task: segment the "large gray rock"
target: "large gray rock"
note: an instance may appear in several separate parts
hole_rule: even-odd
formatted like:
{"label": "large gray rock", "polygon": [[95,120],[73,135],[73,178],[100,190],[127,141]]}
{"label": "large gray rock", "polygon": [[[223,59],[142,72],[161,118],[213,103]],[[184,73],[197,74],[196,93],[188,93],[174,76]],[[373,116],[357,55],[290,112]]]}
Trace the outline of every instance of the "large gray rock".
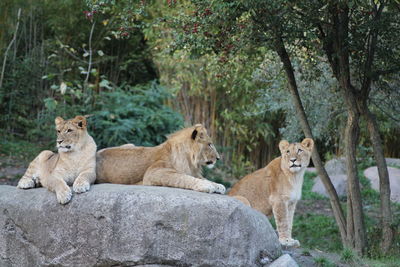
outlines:
{"label": "large gray rock", "polygon": [[[346,196],[347,192],[347,183],[346,166],[345,157],[335,158],[330,160],[325,163],[325,168],[327,172],[331,179],[332,183],[336,190],[339,196]],[[314,184],[312,188],[312,192],[314,192],[324,196],[329,197],[328,193],[327,193],[323,184],[319,176],[314,179]]]}
{"label": "large gray rock", "polygon": [[284,254],[268,266],[271,267],[297,267],[299,266],[293,258],[288,254]]}
{"label": "large gray rock", "polygon": [[10,186],[0,186],[0,266],[137,266],[141,265],[156,266],[256,266],[261,264],[260,260],[266,255],[273,260],[281,255],[281,249],[275,232],[265,216],[238,201],[227,196],[194,192],[194,191],[170,188],[101,184],[93,186],[89,192],[73,196],[72,202],[64,206],[57,203],[55,195],[42,188],[23,191]]}
{"label": "large gray rock", "polygon": [[[391,194],[390,199],[394,202],[400,203],[400,169],[391,167],[388,167],[389,178],[390,184]],[[371,186],[374,190],[379,191],[379,176],[377,166],[367,168],[368,169],[364,170],[364,174],[366,178],[370,180],[371,184]]]}
{"label": "large gray rock", "polygon": [[398,158],[386,158],[386,163],[389,165],[397,166],[400,167],[400,159]]}
{"label": "large gray rock", "polygon": [[339,157],[341,158],[334,158],[330,160],[325,163],[325,168],[328,174],[328,175],[332,176],[335,175],[339,175],[346,174],[347,171],[346,166],[346,161],[344,157]]}
{"label": "large gray rock", "polygon": [[[330,176],[332,184],[333,184],[339,197],[346,196],[347,194],[347,175],[343,174],[338,175],[337,173],[336,175],[332,175]],[[311,191],[317,193],[326,197],[330,197],[326,190],[319,176],[318,175],[315,179],[314,184]]]}

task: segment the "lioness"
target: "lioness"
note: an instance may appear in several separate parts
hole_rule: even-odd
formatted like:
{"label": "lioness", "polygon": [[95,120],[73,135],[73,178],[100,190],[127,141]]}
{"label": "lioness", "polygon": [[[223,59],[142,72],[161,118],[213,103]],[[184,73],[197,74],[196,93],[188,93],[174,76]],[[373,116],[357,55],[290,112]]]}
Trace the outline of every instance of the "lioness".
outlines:
{"label": "lioness", "polygon": [[101,150],[97,153],[97,165],[96,170],[98,183],[137,184],[175,187],[210,193],[219,193],[223,194],[225,191],[225,186],[204,179],[201,173],[201,166],[206,165],[212,167],[220,157],[205,129],[200,123],[192,127],[186,128],[172,134],[168,137],[167,141],[155,147],[141,147],[130,144],[119,147],[108,148]]}
{"label": "lioness", "polygon": [[264,168],[256,171],[246,176],[237,183],[236,183],[228,194],[249,205],[255,209],[267,215],[273,213],[277,227],[280,243],[286,246],[300,246],[299,240],[292,239],[292,226],[294,213],[297,202],[301,199],[301,192],[305,170],[309,163],[314,143],[311,138],[306,138],[300,143],[289,144],[287,140],[282,140],[278,145],[282,156],[273,160]]}
{"label": "lioness", "polygon": [[60,117],[55,118],[55,122],[57,133],[57,142],[58,153],[46,150],[41,152],[29,165],[28,169],[18,183],[17,188],[27,189],[35,187],[35,185],[41,185],[51,191],[55,192],[59,203],[64,204],[68,203],[71,199],[72,195],[71,188],[67,185],[73,185],[73,191],[77,193],[87,192],[95,180],[96,176],[95,170],[96,160],[95,156],[97,147],[92,137],[88,134],[86,126],[87,126],[86,118],[82,116],[76,116],[74,119],[66,120]]}

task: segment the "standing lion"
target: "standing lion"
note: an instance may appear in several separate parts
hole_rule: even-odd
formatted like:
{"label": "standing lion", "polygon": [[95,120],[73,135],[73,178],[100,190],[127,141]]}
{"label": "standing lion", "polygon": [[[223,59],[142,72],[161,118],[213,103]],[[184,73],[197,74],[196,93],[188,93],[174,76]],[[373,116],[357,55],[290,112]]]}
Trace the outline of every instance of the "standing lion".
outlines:
{"label": "standing lion", "polygon": [[301,199],[302,186],[305,170],[309,163],[314,144],[313,140],[309,138],[305,138],[301,143],[295,143],[289,144],[287,140],[282,140],[278,145],[282,156],[273,160],[264,168],[258,170],[246,176],[237,183],[236,183],[228,194],[259,211],[267,215],[273,213],[277,227],[280,243],[286,246],[300,246],[299,241],[292,238],[292,232],[293,218],[297,202]]}
{"label": "standing lion", "polygon": [[95,156],[97,147],[92,137],[88,134],[86,118],[82,116],[77,116],[73,119],[65,120],[60,117],[55,118],[55,122],[57,133],[57,143],[58,153],[46,150],[41,152],[30,164],[24,175],[19,181],[17,187],[23,189],[27,189],[35,187],[35,185],[41,185],[51,191],[55,192],[58,202],[62,204],[66,204],[71,200],[72,194],[69,184],[73,186],[73,191],[77,193],[82,193],[88,191],[91,184],[93,184],[96,178],[95,168],[96,162]]}
{"label": "standing lion", "polygon": [[204,164],[211,168],[220,157],[207,132],[206,128],[199,124],[195,126],[183,129],[168,136],[167,141],[155,147],[142,147],[129,144],[118,147],[107,148],[99,151],[97,154],[97,165],[96,170],[98,183],[137,184],[174,187],[210,193],[225,193],[225,188],[222,184],[218,184],[207,180],[201,175],[201,168]]}

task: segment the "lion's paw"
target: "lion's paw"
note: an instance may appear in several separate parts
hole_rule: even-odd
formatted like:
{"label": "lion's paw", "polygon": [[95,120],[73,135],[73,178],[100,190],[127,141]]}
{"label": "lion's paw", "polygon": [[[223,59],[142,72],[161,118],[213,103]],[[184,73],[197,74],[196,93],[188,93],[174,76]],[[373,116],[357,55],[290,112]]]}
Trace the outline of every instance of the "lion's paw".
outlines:
{"label": "lion's paw", "polygon": [[211,182],[203,180],[199,180],[193,189],[196,191],[208,193],[213,193],[215,191],[215,187]]}
{"label": "lion's paw", "polygon": [[21,179],[20,179],[18,183],[17,188],[24,189],[34,188],[35,187],[35,183],[34,180],[33,180],[29,178],[23,178]]}
{"label": "lion's paw", "polygon": [[71,200],[72,196],[72,192],[70,188],[68,186],[68,189],[61,190],[56,192],[57,200],[60,204],[66,204]]}
{"label": "lion's paw", "polygon": [[221,184],[215,183],[215,188],[214,192],[220,194],[224,194],[226,190],[225,186]]}
{"label": "lion's paw", "polygon": [[81,193],[89,191],[90,187],[90,183],[86,182],[87,181],[79,182],[75,181],[73,185],[73,191],[77,193]]}
{"label": "lion's paw", "polygon": [[300,247],[300,242],[297,240],[290,238],[279,238],[279,240],[282,246],[291,247]]}

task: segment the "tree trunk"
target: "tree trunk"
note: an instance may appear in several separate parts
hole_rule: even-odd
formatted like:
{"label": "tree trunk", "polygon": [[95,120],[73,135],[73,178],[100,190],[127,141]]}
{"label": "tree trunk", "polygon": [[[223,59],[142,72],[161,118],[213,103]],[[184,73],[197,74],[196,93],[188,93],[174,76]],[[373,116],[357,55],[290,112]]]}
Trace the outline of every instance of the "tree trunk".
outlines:
{"label": "tree trunk", "polygon": [[[275,49],[279,56],[284,67],[288,81],[289,88],[295,108],[299,118],[302,129],[306,137],[313,138],[311,130],[300,98],[296,81],[293,68],[288,54],[285,47],[281,36],[276,36],[275,45]],[[330,201],[337,224],[341,235],[342,243],[346,244],[347,239],[346,220],[342,209],[340,203],[337,193],[324,167],[316,147],[315,145],[312,154],[312,159],[314,164],[327,192],[329,193]]]}
{"label": "tree trunk", "polygon": [[360,255],[364,254],[366,247],[366,241],[362,205],[356,158],[356,147],[358,143],[359,131],[359,114],[357,110],[351,109],[349,106],[348,114],[348,118],[345,133],[345,146],[346,158],[348,191],[347,193],[348,197],[347,214],[347,244],[355,250]]}
{"label": "tree trunk", "polygon": [[380,194],[381,219],[382,227],[382,235],[381,248],[384,253],[387,253],[391,246],[393,242],[393,230],[391,227],[392,217],[390,197],[391,193],[390,186],[390,182],[388,173],[387,166],[383,151],[382,142],[379,131],[379,128],[374,115],[370,111],[366,103],[364,103],[363,108],[360,110],[367,122],[367,127],[370,134],[371,143],[372,143],[374,152],[374,156],[377,164],[379,176]]}

